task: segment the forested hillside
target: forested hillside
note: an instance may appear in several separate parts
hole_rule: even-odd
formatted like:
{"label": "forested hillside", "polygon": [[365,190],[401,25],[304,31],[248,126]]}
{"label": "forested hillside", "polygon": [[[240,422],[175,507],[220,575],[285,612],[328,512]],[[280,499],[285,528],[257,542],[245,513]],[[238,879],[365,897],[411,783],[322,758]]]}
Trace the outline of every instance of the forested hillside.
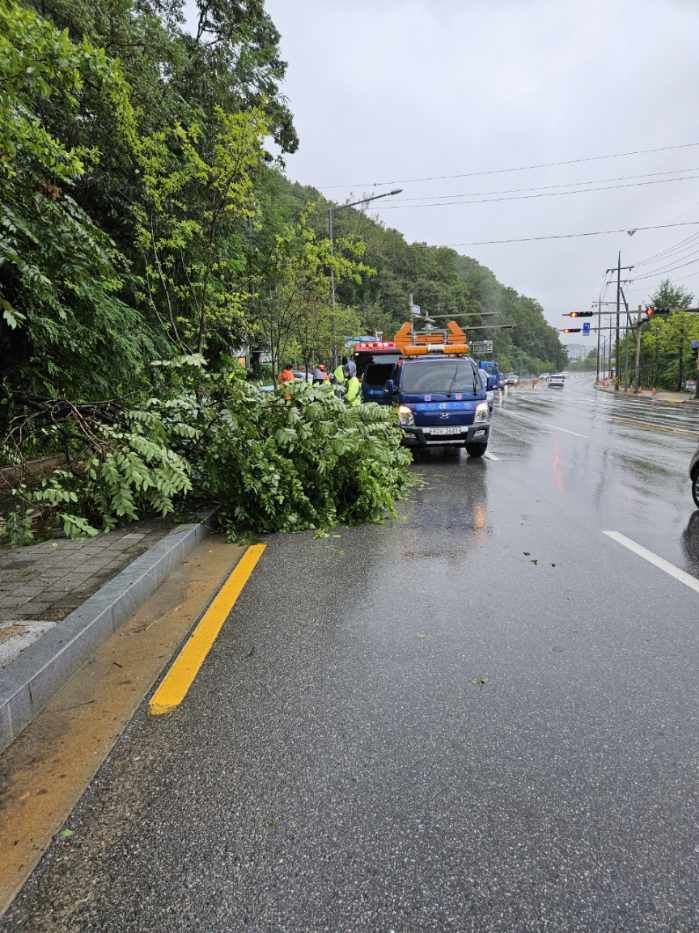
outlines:
{"label": "forested hillside", "polygon": [[[556,330],[546,322],[539,302],[501,284],[488,268],[450,248],[407,242],[401,232],[388,228],[357,209],[345,209],[334,214],[334,234],[348,242],[360,241],[365,250],[362,260],[372,271],[359,279],[348,277],[337,289],[342,303],[358,312],[357,326],[365,333],[379,331],[391,336],[408,315],[409,295],[426,312],[437,315],[466,313],[470,317],[459,319],[474,326],[485,324],[514,324],[512,329],[473,330],[470,336],[494,338],[496,354],[504,369],[532,373],[565,367],[567,357]],[[316,189],[290,183],[277,172],[271,183],[276,191],[275,202],[290,221],[303,205],[312,205],[313,227],[321,236],[326,228],[328,203]],[[495,313],[484,318],[482,312]]]}

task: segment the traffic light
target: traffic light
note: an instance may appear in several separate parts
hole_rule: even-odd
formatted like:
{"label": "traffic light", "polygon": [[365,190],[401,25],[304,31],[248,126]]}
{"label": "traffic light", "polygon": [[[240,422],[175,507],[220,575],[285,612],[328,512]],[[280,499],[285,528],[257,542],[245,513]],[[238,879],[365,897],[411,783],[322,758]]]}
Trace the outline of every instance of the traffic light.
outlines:
{"label": "traffic light", "polygon": [[659,315],[667,315],[672,313],[672,309],[662,308],[656,308],[652,306],[647,306],[645,310],[648,318]]}
{"label": "traffic light", "polygon": [[571,312],[563,313],[562,317],[563,316],[567,316],[572,318],[585,317],[590,317],[594,316],[595,312],[591,311],[573,311]]}
{"label": "traffic light", "polygon": [[564,329],[560,329],[560,332],[568,334],[569,333],[580,333],[582,329],[583,328],[562,328]]}

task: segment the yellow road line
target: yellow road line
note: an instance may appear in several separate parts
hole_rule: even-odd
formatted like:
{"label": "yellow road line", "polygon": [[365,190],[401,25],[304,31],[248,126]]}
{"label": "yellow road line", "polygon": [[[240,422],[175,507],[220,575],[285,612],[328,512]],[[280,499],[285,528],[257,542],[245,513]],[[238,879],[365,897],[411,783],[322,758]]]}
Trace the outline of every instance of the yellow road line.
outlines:
{"label": "yellow road line", "polygon": [[251,545],[246,551],[202,617],[149,702],[149,711],[151,715],[162,715],[170,712],[182,702],[215,641],[225,621],[243,589],[265,549],[266,545]]}

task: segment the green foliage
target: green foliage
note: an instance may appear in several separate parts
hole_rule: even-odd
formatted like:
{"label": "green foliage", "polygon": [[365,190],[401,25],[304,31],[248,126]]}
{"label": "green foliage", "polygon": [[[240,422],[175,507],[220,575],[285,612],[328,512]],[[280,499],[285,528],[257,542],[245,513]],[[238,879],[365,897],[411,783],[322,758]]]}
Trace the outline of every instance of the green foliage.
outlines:
{"label": "green foliage", "polygon": [[[470,339],[490,338],[494,341],[496,357],[504,369],[535,373],[566,368],[567,355],[555,329],[546,322],[541,304],[502,285],[488,268],[450,248],[431,246],[421,243],[408,244],[398,231],[387,228],[359,211],[344,209],[335,213],[335,232],[337,239],[352,238],[360,240],[366,245],[362,260],[374,271],[374,275],[346,279],[338,285],[338,296],[341,303],[356,310],[360,317],[362,334],[379,331],[389,338],[408,317],[409,296],[427,312],[440,315],[467,314],[465,329],[507,323],[515,324],[513,329],[471,330]],[[288,188],[304,204],[318,203],[320,210],[316,213],[315,228],[320,232],[326,223],[326,204],[314,189],[295,185]]]}
{"label": "green foliage", "polygon": [[240,337],[244,295],[237,285],[246,263],[239,240],[245,223],[256,215],[253,178],[260,169],[263,161],[262,140],[267,130],[263,113],[259,110],[230,114],[215,106],[207,133],[196,123],[187,128],[179,124],[149,136],[139,145],[139,160],[143,171],[144,202],[133,207],[138,220],[137,243],[142,253],[146,289],[143,297],[157,316],[160,307],[168,309],[162,323],[173,341],[183,349],[204,350],[206,333],[214,328],[225,337],[235,332]]}
{"label": "green foliage", "polygon": [[[664,279],[651,297],[648,304],[661,308],[678,309],[667,316],[655,316],[650,323],[643,326],[641,333],[640,379],[642,386],[681,391],[687,379],[696,375],[691,355],[691,341],[699,339],[699,313],[685,313],[681,309],[692,306],[694,295],[686,289],[672,285],[669,279]],[[620,349],[622,363],[628,354],[632,362],[635,357],[635,334],[628,334],[623,339]]]}
{"label": "green foliage", "polygon": [[681,286],[673,286],[668,277],[660,282],[660,284],[651,297],[650,304],[655,307],[676,310],[690,307],[694,297],[691,291]]}
{"label": "green foliage", "polygon": [[57,470],[34,487],[23,484],[11,491],[16,505],[11,511],[12,521],[5,524],[4,535],[10,543],[28,543],[32,536],[30,516],[35,516],[42,525],[58,520],[65,535],[71,538],[98,534],[98,529],[109,530],[125,520],[136,520],[140,515],[157,513],[163,516],[174,512],[175,500],[191,491],[190,465],[173,447],[184,439],[197,438],[197,428],[181,420],[178,406],[164,405],[156,398],[141,407],[121,412],[117,419],[87,418],[75,409],[68,420],[52,426],[47,432],[62,435],[63,442],[74,450],[70,469]]}
{"label": "green foliage", "polygon": [[184,6],[180,0],[125,0],[116,5],[106,0],[43,0],[38,10],[11,0],[0,0],[0,384],[16,405],[27,394],[75,399],[113,397],[148,384],[148,360],[187,348],[206,350],[212,357],[250,332],[246,316],[250,276],[247,242],[257,209],[256,184],[267,156],[261,140],[271,134],[284,151],[294,151],[297,142],[290,115],[278,89],[286,68],[278,53],[279,36],[261,1],[201,3],[196,37],[183,30]]}
{"label": "green foliage", "polygon": [[[25,392],[63,393],[78,396],[88,392],[99,395],[134,381],[134,375],[143,371],[146,355],[153,352],[153,342],[138,313],[120,297],[126,272],[126,260],[65,189],[100,160],[99,150],[71,145],[51,132],[45,114],[54,108],[63,109],[67,126],[87,120],[82,101],[85,86],[99,90],[112,109],[114,132],[131,139],[134,129],[127,89],[118,67],[85,40],[79,45],[31,11],[3,0],[0,12],[0,203],[0,375]],[[93,365],[100,359],[109,360],[109,368]]]}
{"label": "green foliage", "polygon": [[221,504],[223,521],[231,534],[247,529],[260,532],[290,531],[380,520],[394,510],[394,504],[407,488],[410,454],[400,447],[400,434],[391,411],[372,404],[350,408],[336,398],[328,385],[313,387],[299,383],[288,385],[272,394],[259,392],[239,380],[234,380],[219,417],[209,429],[197,464],[198,480],[213,500]]}
{"label": "green foliage", "polygon": [[327,386],[288,385],[274,393],[265,393],[247,383],[235,370],[228,375],[208,376],[196,356],[166,362],[159,367],[161,394],[136,407],[119,411],[72,409],[66,418],[46,430],[62,435],[71,455],[69,468],[59,470],[33,488],[22,484],[12,491],[12,503],[3,529],[6,541],[25,544],[32,539],[32,516],[44,527],[54,521],[69,538],[87,535],[148,514],[168,515],[187,500],[219,504],[219,519],[231,538],[246,532],[292,531],[379,520],[394,511],[396,501],[408,488],[410,455],[401,447],[401,435],[391,411],[372,404],[349,409]]}
{"label": "green foliage", "polygon": [[342,335],[355,332],[360,325],[359,316],[345,306],[333,308],[330,302],[331,274],[339,285],[349,281],[357,283],[374,271],[361,261],[365,250],[363,242],[351,237],[341,237],[331,246],[330,240],[313,229],[310,222],[315,205],[309,204],[297,219],[280,225],[266,256],[258,258],[258,273],[255,280],[256,292],[254,306],[256,312],[255,331],[257,337],[270,352],[275,372],[293,347],[307,366],[314,360],[331,358],[334,342],[336,350],[342,345]]}

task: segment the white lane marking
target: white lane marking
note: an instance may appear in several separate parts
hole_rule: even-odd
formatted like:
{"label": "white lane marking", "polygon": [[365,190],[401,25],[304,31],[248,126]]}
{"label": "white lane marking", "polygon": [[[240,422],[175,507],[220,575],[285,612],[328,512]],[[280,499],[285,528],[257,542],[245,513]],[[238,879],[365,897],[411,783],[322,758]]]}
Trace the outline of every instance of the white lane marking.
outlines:
{"label": "white lane marking", "polygon": [[603,534],[668,574],[699,594],[699,579],[679,568],[620,533],[615,531],[605,530]]}
{"label": "white lane marking", "polygon": [[622,423],[622,425],[632,425],[647,430],[654,430],[688,436],[690,440],[695,440],[697,436],[697,432],[687,428],[682,428],[660,422],[652,421],[645,421],[624,416],[618,415],[609,415],[610,421],[617,421]]}
{"label": "white lane marking", "polygon": [[490,460],[495,461],[499,461],[499,457],[488,451],[484,454],[484,458]]}
{"label": "white lane marking", "polygon": [[571,435],[576,437],[585,439],[589,439],[588,435],[581,434],[562,427],[553,425],[548,425],[553,430],[560,431]]}
{"label": "white lane marking", "polygon": [[534,428],[541,427],[550,430],[560,431],[583,439],[589,439],[588,435],[581,434],[559,426],[548,424],[544,421],[540,423],[533,422],[529,419],[503,409],[503,413],[514,419]]}

